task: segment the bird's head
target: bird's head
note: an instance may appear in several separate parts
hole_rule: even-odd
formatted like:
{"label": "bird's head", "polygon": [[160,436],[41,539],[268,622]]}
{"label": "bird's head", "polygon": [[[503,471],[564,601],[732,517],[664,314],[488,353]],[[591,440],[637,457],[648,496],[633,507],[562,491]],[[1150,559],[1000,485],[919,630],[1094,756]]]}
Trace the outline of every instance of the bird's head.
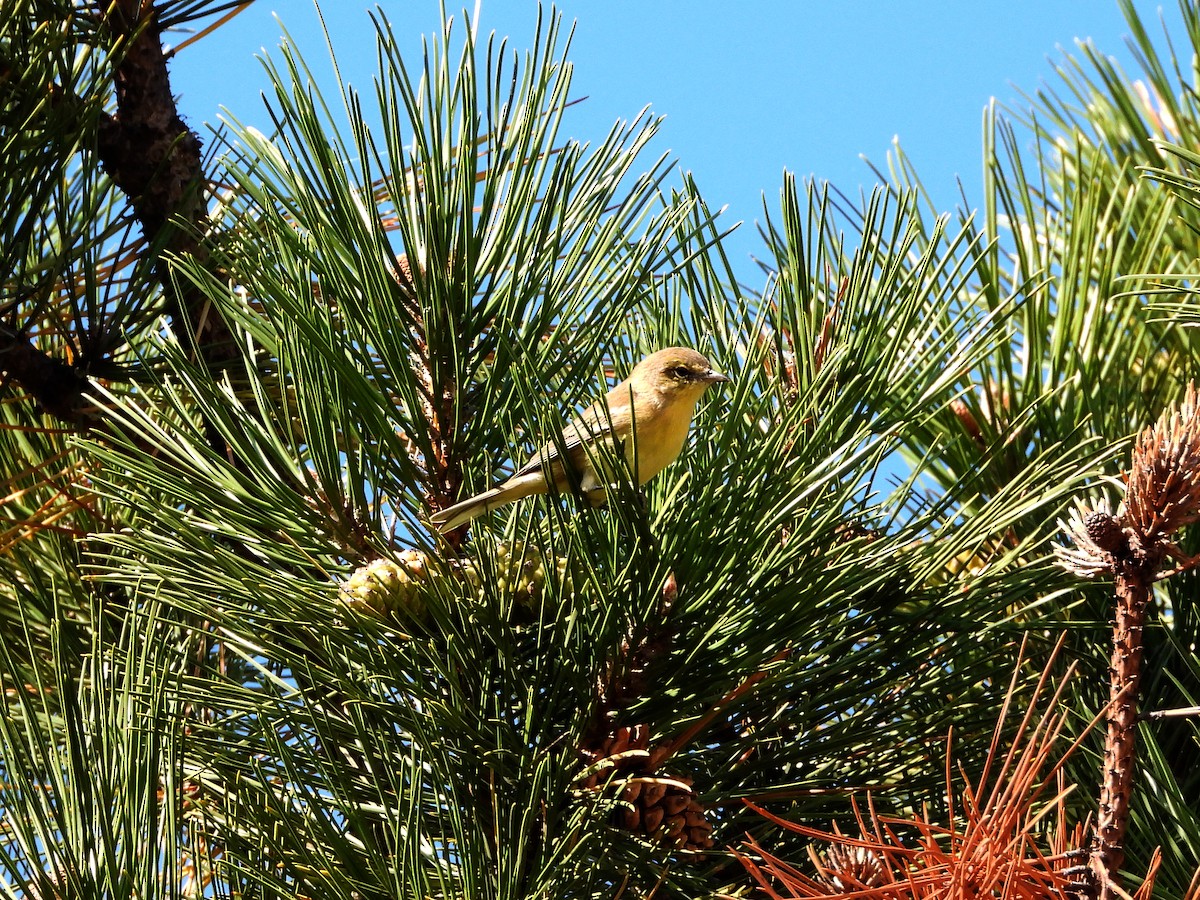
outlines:
{"label": "bird's head", "polygon": [[697,400],[711,384],[729,381],[727,377],[715,371],[706,357],[692,349],[681,347],[671,347],[656,352],[639,362],[631,374],[630,380],[639,386],[643,386],[665,397],[677,397]]}

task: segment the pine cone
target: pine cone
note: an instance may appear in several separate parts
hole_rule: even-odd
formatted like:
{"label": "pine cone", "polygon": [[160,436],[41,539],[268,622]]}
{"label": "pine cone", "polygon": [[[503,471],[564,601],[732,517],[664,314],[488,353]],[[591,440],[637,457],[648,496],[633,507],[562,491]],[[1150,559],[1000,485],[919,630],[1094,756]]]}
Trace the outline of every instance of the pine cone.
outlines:
{"label": "pine cone", "polygon": [[660,841],[668,846],[693,852],[711,849],[714,843],[711,838],[712,826],[707,820],[704,808],[692,791],[692,779],[687,776],[679,778],[635,777],[626,781],[622,797],[629,805],[621,810],[622,825],[629,830]]}
{"label": "pine cone", "polygon": [[1083,520],[1085,530],[1089,538],[1102,550],[1114,553],[1129,543],[1118,519],[1106,511],[1098,509],[1089,513]]}
{"label": "pine cone", "polygon": [[[528,609],[536,609],[540,604],[545,590],[547,578],[547,560],[536,547],[520,543],[501,542],[495,549],[495,585],[500,592],[510,594],[519,605]],[[553,563],[559,583],[567,594],[573,593],[574,588],[567,557],[553,557]],[[485,594],[477,563],[468,560],[463,562],[463,573],[480,598]]]}
{"label": "pine cone", "polygon": [[619,726],[593,750],[583,749],[582,753],[589,764],[590,774],[580,780],[579,787],[588,790],[601,788],[613,776],[614,770],[618,773],[634,773],[644,770],[650,760],[648,727],[643,723],[631,727]]}
{"label": "pine cone", "polygon": [[393,272],[393,276],[397,282],[402,287],[408,290],[412,290],[413,280],[412,267],[409,258],[407,254],[401,254],[396,257],[396,267]]}
{"label": "pine cone", "polygon": [[401,254],[396,257],[396,264],[392,272],[393,277],[399,287],[399,298],[400,304],[414,320],[420,322],[420,307],[417,301],[412,265],[407,254]]}
{"label": "pine cone", "polygon": [[666,751],[664,747],[650,748],[648,725],[640,724],[632,727],[617,727],[596,751],[584,751],[584,756],[591,762],[591,773],[578,784],[585,790],[601,790],[607,783],[620,792],[621,803],[614,814],[615,825],[673,848],[694,852],[711,849],[714,845],[711,835],[712,827],[706,817],[705,810],[692,790],[692,778],[655,773],[663,761]]}
{"label": "pine cone", "polygon": [[417,549],[403,551],[396,560],[376,559],[357,569],[343,585],[339,595],[340,601],[359,612],[381,616],[401,612],[412,618],[419,620],[425,618],[426,608],[422,595],[423,586],[430,576],[425,555]]}

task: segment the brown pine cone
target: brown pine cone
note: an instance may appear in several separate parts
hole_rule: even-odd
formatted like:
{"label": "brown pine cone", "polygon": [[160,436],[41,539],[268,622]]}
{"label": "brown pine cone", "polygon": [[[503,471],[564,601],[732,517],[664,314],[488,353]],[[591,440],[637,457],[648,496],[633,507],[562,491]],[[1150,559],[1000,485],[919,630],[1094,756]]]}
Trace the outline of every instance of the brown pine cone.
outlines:
{"label": "brown pine cone", "polygon": [[619,792],[621,803],[615,812],[614,821],[620,827],[673,848],[695,852],[707,850],[715,845],[711,837],[712,827],[692,789],[692,779],[686,776],[677,778],[657,771],[667,752],[665,746],[651,747],[648,726],[641,724],[631,727],[619,726],[594,750],[583,750],[583,755],[590,762],[589,774],[578,782],[580,789],[602,791],[607,784]]}

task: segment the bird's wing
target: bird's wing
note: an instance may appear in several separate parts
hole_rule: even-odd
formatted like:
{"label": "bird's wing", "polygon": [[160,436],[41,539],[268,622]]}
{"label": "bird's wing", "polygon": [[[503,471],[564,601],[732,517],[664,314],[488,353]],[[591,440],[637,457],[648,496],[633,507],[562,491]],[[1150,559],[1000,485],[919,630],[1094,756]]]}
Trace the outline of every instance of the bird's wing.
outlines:
{"label": "bird's wing", "polygon": [[574,419],[563,429],[561,447],[559,443],[552,441],[545,445],[529,458],[523,466],[514,473],[514,478],[535,472],[561,458],[560,449],[571,456],[571,452],[585,443],[593,443],[599,438],[612,433],[614,425],[609,419],[604,408],[599,404],[593,404]]}

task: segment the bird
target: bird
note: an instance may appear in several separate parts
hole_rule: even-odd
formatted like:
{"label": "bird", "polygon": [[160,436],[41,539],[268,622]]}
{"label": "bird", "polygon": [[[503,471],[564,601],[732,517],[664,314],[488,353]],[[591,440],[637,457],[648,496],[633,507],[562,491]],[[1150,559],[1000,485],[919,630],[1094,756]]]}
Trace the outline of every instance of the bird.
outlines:
{"label": "bird", "polygon": [[642,358],[626,378],[599,401],[586,408],[563,429],[561,445],[552,441],[541,448],[505,482],[433,514],[430,521],[445,534],[500,506],[551,489],[562,492],[576,487],[594,506],[605,502],[605,477],[596,471],[597,463],[603,468],[604,452],[597,443],[610,436],[615,442],[605,449],[622,453],[641,486],[676,459],[683,447],[698,400],[711,385],[730,381],[726,376],[714,370],[707,357],[688,347],[667,347]]}

